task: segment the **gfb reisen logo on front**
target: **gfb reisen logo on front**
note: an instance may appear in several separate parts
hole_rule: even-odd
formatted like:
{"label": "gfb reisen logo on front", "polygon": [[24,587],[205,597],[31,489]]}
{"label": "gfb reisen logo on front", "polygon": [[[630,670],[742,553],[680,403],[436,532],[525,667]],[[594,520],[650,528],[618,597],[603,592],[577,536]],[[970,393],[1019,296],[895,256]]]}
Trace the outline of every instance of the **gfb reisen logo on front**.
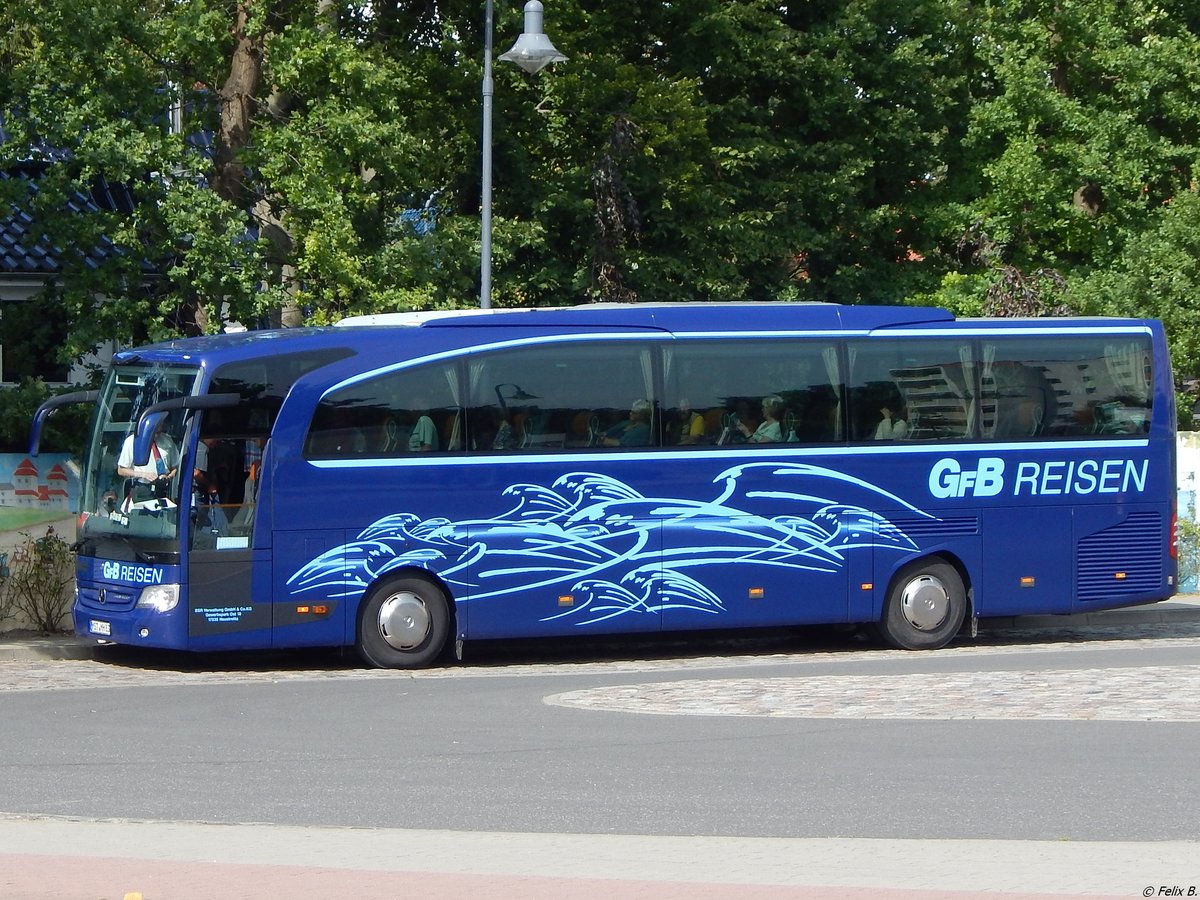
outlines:
{"label": "gfb reisen logo on front", "polygon": [[105,579],[115,581],[120,581],[137,584],[161,584],[164,580],[164,573],[162,569],[150,566],[133,565],[112,561],[105,561],[102,567],[102,574]]}
{"label": "gfb reisen logo on front", "polygon": [[1004,459],[996,457],[981,457],[974,467],[965,466],[954,458],[941,458],[931,468],[928,484],[931,495],[941,499],[968,497],[1079,495],[1124,493],[1145,490],[1148,460],[1118,459],[1090,459],[1042,462],[1028,461],[1017,463],[1014,470],[1010,470]]}

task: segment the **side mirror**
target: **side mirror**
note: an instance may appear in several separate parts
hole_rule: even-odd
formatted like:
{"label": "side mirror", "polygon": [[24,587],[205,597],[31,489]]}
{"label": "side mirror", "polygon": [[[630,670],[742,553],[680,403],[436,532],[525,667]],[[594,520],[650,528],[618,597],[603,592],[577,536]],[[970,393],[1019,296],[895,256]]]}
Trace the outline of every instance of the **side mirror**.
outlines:
{"label": "side mirror", "polygon": [[151,412],[147,410],[139,419],[136,429],[133,449],[134,453],[134,465],[140,467],[147,465],[152,453],[153,436],[155,432],[167,417],[167,412],[163,411]]}
{"label": "side mirror", "polygon": [[232,393],[213,394],[178,397],[151,405],[144,410],[139,417],[135,433],[133,461],[135,466],[146,466],[150,460],[154,432],[170,412],[181,409],[198,410],[232,407],[241,402],[241,395]]}
{"label": "side mirror", "polygon": [[99,391],[83,391],[59,395],[49,399],[39,406],[34,415],[31,425],[29,452],[29,456],[36,457],[39,453],[41,433],[46,419],[57,409],[64,406],[88,403],[93,403],[99,398]]}

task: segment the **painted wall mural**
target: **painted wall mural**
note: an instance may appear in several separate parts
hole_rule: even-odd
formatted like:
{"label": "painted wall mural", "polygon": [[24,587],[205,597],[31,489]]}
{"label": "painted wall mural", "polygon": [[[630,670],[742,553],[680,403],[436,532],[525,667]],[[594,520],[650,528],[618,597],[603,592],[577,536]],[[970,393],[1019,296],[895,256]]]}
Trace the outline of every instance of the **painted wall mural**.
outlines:
{"label": "painted wall mural", "polygon": [[860,479],[832,469],[801,463],[751,462],[727,468],[714,479],[711,500],[645,496],[629,484],[603,474],[572,471],[548,485],[514,483],[502,492],[505,510],[490,518],[455,521],[403,512],[379,518],[351,541],[310,560],[287,580],[292,597],[358,598],[377,578],[413,566],[435,571],[450,587],[459,602],[476,602],[549,587],[576,596],[571,607],[544,617],[541,621],[566,620],[586,628],[618,617],[680,609],[719,617],[727,607],[705,582],[705,571],[734,564],[755,565],[799,572],[834,573],[844,568],[849,554],[872,548],[908,552],[918,548],[908,534],[871,508],[903,511],[905,518],[936,519],[898,497]]}

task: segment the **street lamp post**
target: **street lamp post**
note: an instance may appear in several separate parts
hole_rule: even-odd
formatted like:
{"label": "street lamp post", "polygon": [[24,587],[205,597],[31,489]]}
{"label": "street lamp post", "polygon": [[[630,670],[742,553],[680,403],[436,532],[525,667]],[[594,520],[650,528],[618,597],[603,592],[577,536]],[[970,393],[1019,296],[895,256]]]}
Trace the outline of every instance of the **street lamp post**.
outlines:
{"label": "street lamp post", "polygon": [[[494,10],[493,0],[486,0],[484,47],[484,65],[482,87],[483,111],[482,142],[481,239],[480,309],[491,309],[492,205],[492,101],[494,90],[492,71],[492,41]],[[539,71],[551,62],[563,61],[567,58],[556,49],[543,31],[543,4],[537,0],[528,0],[524,7],[524,30],[512,48],[498,58],[512,62],[531,74]]]}

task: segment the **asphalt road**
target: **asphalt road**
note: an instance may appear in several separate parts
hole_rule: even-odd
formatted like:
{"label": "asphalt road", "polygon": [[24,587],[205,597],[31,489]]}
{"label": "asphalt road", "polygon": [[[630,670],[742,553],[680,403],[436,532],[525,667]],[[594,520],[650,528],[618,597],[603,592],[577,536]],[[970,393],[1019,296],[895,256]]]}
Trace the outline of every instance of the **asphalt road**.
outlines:
{"label": "asphalt road", "polygon": [[477,664],[413,674],[361,670],[329,656],[291,656],[283,664],[119,654],[108,660],[0,664],[0,813],[97,818],[524,832],[820,838],[1012,839],[1094,841],[1194,840],[1200,799],[1196,754],[1200,744],[1200,625],[1076,643],[1069,636],[1007,637],[920,654],[860,648],[848,641],[669,657],[636,649],[601,653],[581,662],[530,657],[482,659]]}

